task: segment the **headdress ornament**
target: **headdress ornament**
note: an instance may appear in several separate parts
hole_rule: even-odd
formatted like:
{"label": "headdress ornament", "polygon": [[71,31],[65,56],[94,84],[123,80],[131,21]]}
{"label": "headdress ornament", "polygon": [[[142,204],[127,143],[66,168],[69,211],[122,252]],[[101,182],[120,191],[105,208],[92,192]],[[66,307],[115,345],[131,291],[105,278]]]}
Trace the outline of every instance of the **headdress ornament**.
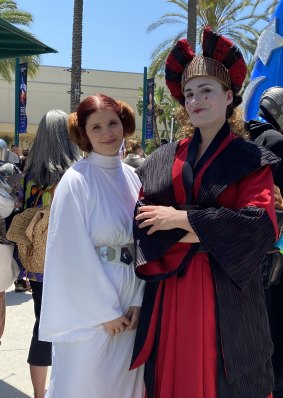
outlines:
{"label": "headdress ornament", "polygon": [[184,99],[183,89],[187,82],[194,77],[199,76],[210,76],[218,80],[226,87],[231,89],[235,95],[240,91],[247,72],[247,68],[242,54],[238,47],[230,40],[224,36],[212,31],[210,27],[206,27],[203,32],[202,45],[203,55],[197,56],[185,38],[178,41],[170,53],[166,61],[165,72],[165,79],[172,96],[184,106]]}

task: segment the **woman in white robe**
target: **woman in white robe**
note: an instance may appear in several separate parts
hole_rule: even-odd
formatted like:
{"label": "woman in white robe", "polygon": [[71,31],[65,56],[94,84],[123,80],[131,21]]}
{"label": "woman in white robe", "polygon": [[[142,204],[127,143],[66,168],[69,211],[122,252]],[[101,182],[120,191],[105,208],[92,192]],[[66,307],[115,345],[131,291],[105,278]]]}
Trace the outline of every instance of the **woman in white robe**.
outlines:
{"label": "woman in white robe", "polygon": [[144,397],[143,368],[129,371],[136,326],[143,295],[143,283],[136,278],[133,266],[134,253],[132,231],[132,222],[134,209],[140,187],[139,179],[132,168],[122,163],[118,152],[124,137],[131,135],[135,128],[134,114],[131,108],[126,104],[103,95],[98,94],[86,98],[79,106],[77,112],[70,115],[69,122],[70,138],[89,154],[69,169],[65,174],[57,187],[52,206],[49,225],[45,266],[45,274],[39,336],[41,340],[53,342],[53,363],[50,384],[45,398],[140,398]]}

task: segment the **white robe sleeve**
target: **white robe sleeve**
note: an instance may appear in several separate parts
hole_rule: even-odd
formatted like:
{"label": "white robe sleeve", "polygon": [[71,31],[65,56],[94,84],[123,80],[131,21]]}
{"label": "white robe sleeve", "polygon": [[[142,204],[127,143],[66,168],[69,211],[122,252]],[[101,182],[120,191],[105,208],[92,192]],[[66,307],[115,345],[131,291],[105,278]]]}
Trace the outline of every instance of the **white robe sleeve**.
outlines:
{"label": "white robe sleeve", "polygon": [[43,294],[39,335],[40,340],[56,342],[61,341],[74,341],[88,339],[94,326],[117,318],[123,315],[121,310],[118,296],[114,286],[105,273],[102,265],[98,257],[88,231],[88,222],[91,204],[95,199],[90,197],[90,188],[82,175],[71,168],[63,177],[56,190],[51,210],[48,235],[44,275]]}
{"label": "white robe sleeve", "polygon": [[145,283],[147,283],[143,280],[140,280],[138,288],[135,296],[131,304],[131,306],[134,306],[141,307],[143,299],[144,293]]}

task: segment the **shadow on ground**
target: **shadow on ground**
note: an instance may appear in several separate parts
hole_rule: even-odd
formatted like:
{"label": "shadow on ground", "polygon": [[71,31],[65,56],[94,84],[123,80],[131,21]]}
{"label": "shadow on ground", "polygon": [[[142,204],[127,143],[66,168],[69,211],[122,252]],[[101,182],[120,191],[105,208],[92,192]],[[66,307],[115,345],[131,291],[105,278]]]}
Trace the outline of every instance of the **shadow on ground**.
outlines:
{"label": "shadow on ground", "polygon": [[0,397],[3,398],[30,398],[30,396],[29,396],[2,380],[0,380]]}
{"label": "shadow on ground", "polygon": [[[20,292],[8,291],[10,292],[6,292],[6,306],[8,306],[19,305],[31,300],[32,298],[32,297],[31,293],[25,292]],[[2,398],[1,394],[0,397]]]}

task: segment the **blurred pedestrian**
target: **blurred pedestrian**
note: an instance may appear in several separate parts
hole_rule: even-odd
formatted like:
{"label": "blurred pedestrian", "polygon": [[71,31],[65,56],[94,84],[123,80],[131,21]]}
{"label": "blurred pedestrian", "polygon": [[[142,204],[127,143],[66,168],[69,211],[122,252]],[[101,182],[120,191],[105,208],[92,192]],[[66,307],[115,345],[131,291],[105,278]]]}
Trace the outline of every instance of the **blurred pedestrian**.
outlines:
{"label": "blurred pedestrian", "polygon": [[145,155],[141,144],[137,139],[127,139],[125,142],[125,158],[123,159],[123,163],[127,164],[135,168],[139,167],[145,159]]}

